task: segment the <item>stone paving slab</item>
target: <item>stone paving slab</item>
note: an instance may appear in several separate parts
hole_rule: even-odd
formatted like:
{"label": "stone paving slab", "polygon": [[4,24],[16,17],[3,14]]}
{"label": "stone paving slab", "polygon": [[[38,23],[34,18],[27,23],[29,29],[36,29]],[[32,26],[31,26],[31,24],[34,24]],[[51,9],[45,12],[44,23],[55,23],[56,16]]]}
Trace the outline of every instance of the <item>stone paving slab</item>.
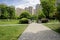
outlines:
{"label": "stone paving slab", "polygon": [[33,23],[31,24],[27,27],[27,28],[18,39],[19,40],[60,40],[60,34],[59,34],[52,30],[41,24]]}

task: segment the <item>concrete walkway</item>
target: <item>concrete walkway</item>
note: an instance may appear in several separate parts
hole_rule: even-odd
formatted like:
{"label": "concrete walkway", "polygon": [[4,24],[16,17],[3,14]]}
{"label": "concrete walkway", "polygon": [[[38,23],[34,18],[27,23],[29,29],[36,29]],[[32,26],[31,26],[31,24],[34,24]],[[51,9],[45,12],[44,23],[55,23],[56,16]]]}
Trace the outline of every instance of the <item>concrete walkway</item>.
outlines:
{"label": "concrete walkway", "polygon": [[57,33],[48,28],[41,24],[33,23],[31,24],[30,24],[27,28],[18,39],[19,40],[60,40],[60,34]]}

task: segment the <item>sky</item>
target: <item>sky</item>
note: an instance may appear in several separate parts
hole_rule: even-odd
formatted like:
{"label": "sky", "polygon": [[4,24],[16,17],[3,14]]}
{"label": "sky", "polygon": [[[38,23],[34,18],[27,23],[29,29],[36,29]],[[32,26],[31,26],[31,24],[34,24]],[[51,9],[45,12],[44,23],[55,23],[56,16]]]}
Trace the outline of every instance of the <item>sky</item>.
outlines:
{"label": "sky", "polygon": [[15,6],[17,8],[24,8],[29,6],[33,6],[31,7],[35,8],[36,4],[40,4],[40,0],[0,0],[0,5],[2,3],[6,4],[10,6],[11,5]]}

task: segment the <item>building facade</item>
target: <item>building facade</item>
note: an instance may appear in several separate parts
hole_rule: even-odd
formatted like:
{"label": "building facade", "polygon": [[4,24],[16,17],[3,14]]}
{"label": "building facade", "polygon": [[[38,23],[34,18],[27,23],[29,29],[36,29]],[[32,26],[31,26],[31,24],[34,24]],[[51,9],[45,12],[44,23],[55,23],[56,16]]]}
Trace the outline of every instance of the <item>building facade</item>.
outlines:
{"label": "building facade", "polygon": [[57,4],[60,3],[60,0],[56,0]]}
{"label": "building facade", "polygon": [[37,4],[36,7],[36,15],[40,9],[40,4]]}
{"label": "building facade", "polygon": [[25,10],[21,8],[16,8],[16,15],[19,16],[20,16],[20,14]]}
{"label": "building facade", "polygon": [[56,5],[59,5],[60,4],[60,0],[56,0]]}
{"label": "building facade", "polygon": [[16,8],[16,15],[19,16],[22,12],[26,11],[30,13],[32,15],[37,14],[40,9],[41,11],[42,6],[41,8],[40,4],[37,4],[35,8],[35,9],[31,6],[23,8],[25,9],[20,8]]}
{"label": "building facade", "polygon": [[30,14],[34,14],[34,10],[32,6],[28,6],[30,7],[25,7],[25,11],[29,12]]}
{"label": "building facade", "polygon": [[29,13],[33,14],[33,10],[34,12],[33,7],[29,6],[28,9],[29,9]]}

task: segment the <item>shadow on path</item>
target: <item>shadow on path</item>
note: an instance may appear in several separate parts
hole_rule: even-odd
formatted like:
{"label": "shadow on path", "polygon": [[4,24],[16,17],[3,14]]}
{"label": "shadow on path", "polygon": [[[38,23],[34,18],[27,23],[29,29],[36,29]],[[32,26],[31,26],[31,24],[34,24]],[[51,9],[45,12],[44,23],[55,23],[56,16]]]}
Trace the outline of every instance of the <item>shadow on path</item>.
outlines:
{"label": "shadow on path", "polygon": [[51,30],[44,30],[46,31],[42,31],[35,33],[29,32],[23,33],[23,35],[17,40],[60,40],[60,34],[59,34],[55,32],[55,33],[54,35],[54,30],[51,34]]}
{"label": "shadow on path", "polygon": [[60,34],[59,34],[52,30],[41,24],[33,23],[31,24],[27,27],[27,28],[18,39],[19,40],[60,40]]}

